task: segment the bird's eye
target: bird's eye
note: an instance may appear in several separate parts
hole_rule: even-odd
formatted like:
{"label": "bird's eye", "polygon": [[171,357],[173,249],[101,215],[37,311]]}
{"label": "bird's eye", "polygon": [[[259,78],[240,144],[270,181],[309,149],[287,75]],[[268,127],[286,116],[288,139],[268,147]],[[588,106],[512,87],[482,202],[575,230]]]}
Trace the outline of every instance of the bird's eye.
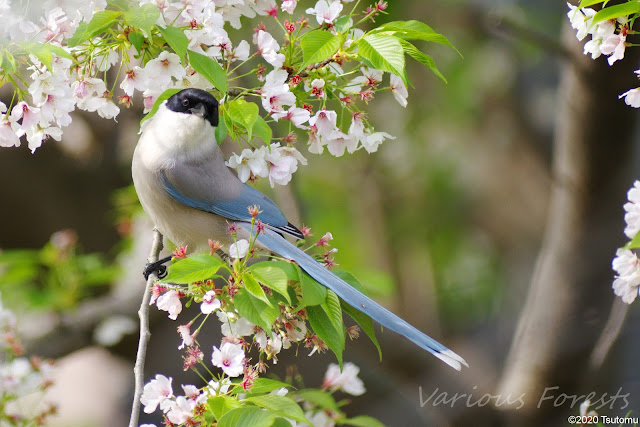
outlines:
{"label": "bird's eye", "polygon": [[182,102],[183,106],[185,106],[185,107],[189,105],[189,100],[185,98]]}

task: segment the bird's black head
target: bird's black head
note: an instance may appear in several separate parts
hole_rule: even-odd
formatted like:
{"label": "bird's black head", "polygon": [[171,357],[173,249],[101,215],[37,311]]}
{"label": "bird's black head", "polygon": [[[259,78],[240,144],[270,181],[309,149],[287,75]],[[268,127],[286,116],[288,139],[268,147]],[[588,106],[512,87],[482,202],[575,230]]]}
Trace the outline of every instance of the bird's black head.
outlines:
{"label": "bird's black head", "polygon": [[180,113],[200,115],[214,127],[218,126],[219,119],[218,110],[218,101],[208,92],[201,89],[193,88],[189,88],[180,91],[169,98],[166,105],[169,110]]}

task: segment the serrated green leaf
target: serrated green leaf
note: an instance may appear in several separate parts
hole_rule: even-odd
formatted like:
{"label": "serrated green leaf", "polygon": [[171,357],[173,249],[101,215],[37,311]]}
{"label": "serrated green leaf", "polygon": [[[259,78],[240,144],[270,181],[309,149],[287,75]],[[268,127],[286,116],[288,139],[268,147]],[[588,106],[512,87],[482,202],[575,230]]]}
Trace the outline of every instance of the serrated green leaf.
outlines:
{"label": "serrated green leaf", "polygon": [[235,397],[225,395],[221,395],[210,398],[207,402],[207,407],[213,414],[217,421],[228,412],[234,409],[242,407],[242,405],[239,400]]}
{"label": "serrated green leaf", "polygon": [[243,288],[234,296],[234,304],[239,314],[244,317],[252,323],[261,327],[266,331],[271,331],[273,323],[280,313],[278,307],[271,306],[250,294],[247,290]]}
{"label": "serrated green leaf", "polygon": [[300,271],[300,282],[302,293],[302,299],[299,305],[296,309],[296,311],[306,307],[319,305],[325,302],[327,297],[327,289],[312,278],[304,271]]}
{"label": "serrated green leaf", "polygon": [[70,48],[81,44],[86,41],[110,28],[117,20],[122,13],[122,11],[104,10],[95,13],[88,24],[84,25],[84,23],[79,25],[72,37],[68,39],[67,44]]}
{"label": "serrated green leaf", "polygon": [[124,16],[125,20],[128,24],[141,30],[148,39],[151,35],[151,31],[157,20],[160,16],[160,11],[156,4],[148,4],[150,3],[139,6],[133,6],[124,12]]}
{"label": "serrated green leaf", "polygon": [[[336,328],[336,329],[344,332],[344,325],[342,317],[342,311],[339,298],[331,289],[327,289],[327,298],[324,304],[321,305]],[[342,339],[344,342],[345,337],[343,334]]]}
{"label": "serrated green leaf", "polygon": [[461,57],[463,55],[450,42],[445,36],[436,32],[429,26],[421,21],[413,20],[407,21],[395,21],[387,23],[371,31],[371,33],[382,32],[397,32],[396,36],[405,40],[420,40],[438,43],[448,46],[455,50]]}
{"label": "serrated green leaf", "polygon": [[130,32],[127,36],[129,41],[135,48],[138,54],[142,53],[141,52],[142,45],[145,39],[144,35],[140,31],[136,30]]}
{"label": "serrated green leaf", "polygon": [[254,382],[248,392],[249,395],[257,395],[269,393],[275,390],[283,388],[293,388],[293,386],[289,384],[280,381],[267,378],[263,378],[259,377]]}
{"label": "serrated green leaf", "polygon": [[73,57],[67,51],[60,47],[46,43],[42,43],[33,41],[22,41],[17,43],[23,50],[35,56],[51,71],[53,57],[54,55],[74,60]]}
{"label": "serrated green leaf", "polygon": [[256,121],[253,126],[253,134],[263,140],[264,143],[268,145],[270,144],[272,137],[272,129],[261,116],[258,116]]}
{"label": "serrated green leaf", "polygon": [[140,124],[144,123],[147,120],[153,117],[156,113],[162,103],[176,93],[180,92],[182,89],[179,88],[175,89],[168,89],[163,92],[155,101],[153,106],[151,110],[141,119]]}
{"label": "serrated green leaf", "polygon": [[[349,305],[341,300],[341,306],[344,312],[345,312],[360,326],[362,330],[369,338],[378,350],[380,360],[382,360],[382,353],[381,348],[375,334],[375,328],[372,320],[368,315]],[[367,295],[364,288],[356,278],[348,272],[337,270],[333,270],[333,273],[352,286],[364,295]]]}
{"label": "serrated green leaf", "polygon": [[640,2],[636,1],[632,1],[620,4],[606,7],[597,12],[593,17],[591,25],[594,25],[605,20],[614,19],[619,17],[623,17],[640,12]]}
{"label": "serrated green leaf", "polygon": [[312,64],[321,62],[331,57],[341,46],[341,35],[334,35],[329,32],[320,30],[315,30],[309,32],[303,36],[300,43],[303,53],[303,63],[301,66],[301,70]]}
{"label": "serrated green leaf", "polygon": [[357,416],[352,418],[336,420],[338,425],[345,425],[359,427],[385,427],[385,425],[375,418],[368,416],[363,415],[361,416]]}
{"label": "serrated green leaf", "polygon": [[253,103],[245,101],[244,99],[234,99],[228,103],[228,117],[236,124],[247,131],[249,141],[252,137],[253,127],[257,120],[259,109],[257,105]]}
{"label": "serrated green leaf", "polygon": [[255,297],[261,300],[267,304],[272,305],[265,293],[256,279],[250,274],[245,274],[243,277],[243,282],[248,292]]}
{"label": "serrated green leaf", "polygon": [[374,68],[396,74],[405,80],[405,85],[409,86],[405,78],[405,65],[404,52],[399,39],[391,35],[375,34],[371,34],[362,38],[358,43],[358,54],[360,58],[371,64]]}
{"label": "serrated green leaf", "polygon": [[336,413],[340,414],[341,412],[333,396],[329,392],[317,389],[303,389],[292,393],[292,396],[299,397],[305,400],[322,409],[328,409]]}
{"label": "serrated green leaf", "polygon": [[222,416],[218,422],[217,427],[270,427],[275,420],[275,414],[256,407],[241,407],[231,411]]}
{"label": "serrated green leaf", "polygon": [[0,56],[0,69],[7,73],[14,73],[17,68],[17,63],[13,55],[7,50],[3,50]]}
{"label": "serrated green leaf", "polygon": [[291,419],[309,424],[311,424],[304,415],[302,408],[293,400],[286,396],[284,396],[269,394],[261,396],[247,397],[244,401],[252,403],[258,406],[274,412],[277,415],[283,416]]}
{"label": "serrated green leaf", "polygon": [[194,70],[203,76],[217,89],[224,94],[227,92],[227,77],[224,70],[217,61],[209,57],[193,51],[188,50],[189,61]]}
{"label": "serrated green leaf", "polygon": [[318,306],[310,306],[306,309],[309,322],[313,330],[324,343],[334,352],[341,367],[343,362],[342,354],[345,346],[345,334],[344,325],[339,326],[334,323],[334,319],[330,317],[327,313],[333,310],[326,307],[326,304]]}
{"label": "serrated green leaf", "polygon": [[159,30],[165,40],[174,51],[181,59],[185,58],[188,48],[188,44],[189,42],[187,37],[182,29],[170,26],[164,28],[158,27]]}
{"label": "serrated green leaf", "polygon": [[429,69],[446,83],[447,81],[443,74],[439,71],[433,60],[430,56],[425,54],[419,50],[412,44],[404,39],[399,42],[401,42],[404,52],[411,56],[413,58],[429,68]]}
{"label": "serrated green leaf", "polygon": [[277,417],[271,427],[291,427],[291,425],[292,425],[290,421],[288,421],[284,418]]}
{"label": "serrated green leaf", "polygon": [[227,265],[218,258],[207,254],[196,254],[180,260],[169,266],[168,271],[168,275],[159,282],[162,283],[169,283],[186,284],[220,277],[217,273],[221,268]]}
{"label": "serrated green leaf", "polygon": [[284,296],[290,306],[292,304],[288,294],[288,280],[286,272],[279,268],[279,265],[271,265],[271,262],[260,262],[249,267],[249,272],[254,278],[265,286],[275,291]]}

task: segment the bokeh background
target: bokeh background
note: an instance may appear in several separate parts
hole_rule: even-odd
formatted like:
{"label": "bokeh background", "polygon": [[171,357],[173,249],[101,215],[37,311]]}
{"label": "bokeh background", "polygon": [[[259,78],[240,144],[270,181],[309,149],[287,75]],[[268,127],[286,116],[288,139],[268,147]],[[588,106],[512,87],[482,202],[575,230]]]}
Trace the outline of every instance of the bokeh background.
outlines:
{"label": "bokeh background", "polygon": [[[417,62],[408,63],[408,73],[415,85],[405,110],[388,94],[380,94],[370,105],[370,116],[377,129],[396,135],[371,156],[362,151],[339,158],[308,154],[302,139],[297,145],[309,161],[287,188],[260,187],[279,203],[293,223],[309,225],[317,237],[332,231],[339,267],[354,274],[378,301],[461,354],[471,366],[458,374],[391,331],[378,334],[383,350],[382,362],[366,337],[346,344],[345,360],[358,364],[368,393],[351,399],[348,415],[369,414],[392,426],[488,426],[565,425],[589,392],[600,414],[614,417],[640,411],[640,371],[636,364],[638,310],[615,301],[611,288],[611,259],[624,241],[622,203],[638,172],[638,115],[616,96],[638,84],[633,72],[639,65],[636,49],[628,49],[625,60],[609,67],[603,58],[594,61],[582,55],[582,47],[568,25],[564,1],[390,1],[389,14],[377,21],[420,19],[448,37],[464,57],[443,46],[424,46],[448,80],[446,85]],[[61,143],[50,141],[32,155],[25,146],[0,152],[0,201],[0,288],[4,302],[21,315],[28,352],[58,359],[59,374],[52,395],[61,403],[57,426],[125,426],[129,411],[137,337],[136,313],[144,283],[141,272],[150,248],[152,226],[141,212],[131,186],[130,163],[142,114],[138,107],[121,112],[117,123],[77,112]],[[146,378],[160,372],[174,377],[174,385],[196,381],[182,372],[175,323],[155,312]],[[283,376],[294,363],[308,386],[320,386],[326,366],[335,360],[331,353],[309,358],[302,351],[297,358],[283,357],[272,373]],[[199,339],[219,344],[219,331],[214,327]],[[11,90],[3,86],[0,98],[8,104]],[[227,154],[238,148],[226,143]]]}

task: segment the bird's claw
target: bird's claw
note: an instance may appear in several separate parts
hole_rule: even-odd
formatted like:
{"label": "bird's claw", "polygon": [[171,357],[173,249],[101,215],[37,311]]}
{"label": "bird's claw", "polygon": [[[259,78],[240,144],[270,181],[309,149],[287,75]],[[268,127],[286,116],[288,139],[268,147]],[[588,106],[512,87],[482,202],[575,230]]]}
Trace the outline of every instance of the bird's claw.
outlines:
{"label": "bird's claw", "polygon": [[165,259],[164,259],[151,263],[146,263],[143,272],[144,279],[147,280],[152,273],[155,273],[158,278],[161,279],[167,276],[167,267],[163,264],[168,261]]}

